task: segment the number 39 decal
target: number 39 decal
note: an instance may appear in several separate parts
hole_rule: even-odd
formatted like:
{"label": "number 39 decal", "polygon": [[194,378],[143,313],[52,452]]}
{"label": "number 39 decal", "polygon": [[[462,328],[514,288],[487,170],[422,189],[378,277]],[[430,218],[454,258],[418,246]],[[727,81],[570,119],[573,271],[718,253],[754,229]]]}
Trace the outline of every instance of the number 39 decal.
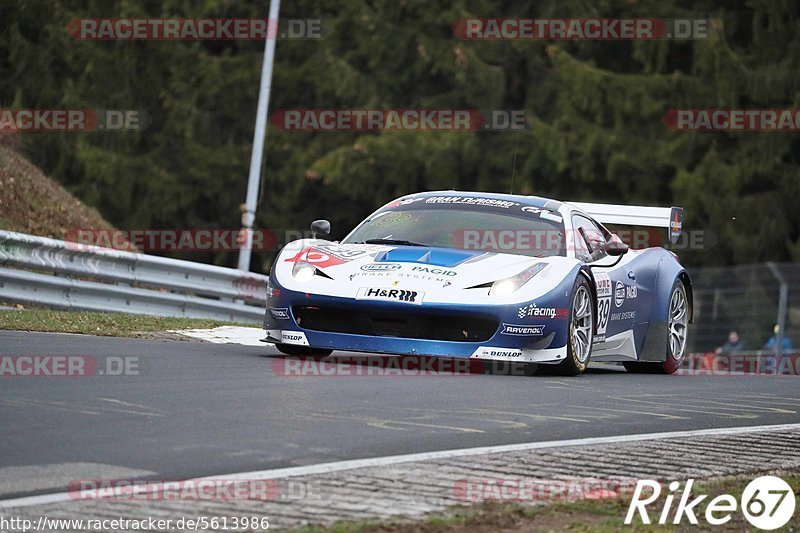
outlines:
{"label": "number 39 decal", "polygon": [[612,290],[612,286],[610,278],[608,274],[600,273],[595,273],[595,279],[597,295],[597,333],[599,337],[605,335],[610,315],[610,310]]}

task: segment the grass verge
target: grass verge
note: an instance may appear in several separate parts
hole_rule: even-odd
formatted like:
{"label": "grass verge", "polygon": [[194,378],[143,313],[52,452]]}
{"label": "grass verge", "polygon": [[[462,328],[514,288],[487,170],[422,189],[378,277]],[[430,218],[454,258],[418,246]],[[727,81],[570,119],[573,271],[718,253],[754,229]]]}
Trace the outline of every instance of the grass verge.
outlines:
{"label": "grass verge", "polygon": [[[652,524],[644,525],[636,515],[631,525],[625,525],[624,520],[631,500],[630,496],[603,500],[587,500],[546,505],[525,505],[518,503],[486,502],[467,507],[457,507],[445,512],[432,514],[420,521],[396,519],[383,521],[340,522],[328,527],[311,526],[297,530],[302,533],[452,533],[468,531],[472,533],[547,531],[599,532],[603,533],[621,531],[686,531],[690,530],[717,531],[741,531],[756,530],[747,521],[737,504],[737,510],[731,513],[731,521],[721,526],[711,526],[704,521],[705,511],[709,501],[720,494],[732,494],[740,503],[742,492],[749,482],[761,474],[746,475],[695,481],[690,501],[700,495],[709,495],[693,509],[699,521],[699,526],[692,526],[685,517],[679,525],[659,526],[657,522],[665,501],[666,485],[658,500],[647,507]],[[772,473],[782,478],[793,488],[796,496],[800,491],[800,468],[795,470]],[[683,482],[673,502],[667,523],[672,521],[683,487]],[[797,523],[792,519],[785,526],[774,531],[798,531]]]}
{"label": "grass verge", "polygon": [[[253,325],[213,320],[148,316],[131,314],[50,310],[38,309],[8,310],[0,310],[0,330],[11,330],[62,333],[91,334],[89,335],[140,338],[157,338],[169,330],[213,328],[226,325],[243,326]],[[181,339],[190,340],[189,338],[180,336]],[[166,337],[175,338],[167,334]]]}

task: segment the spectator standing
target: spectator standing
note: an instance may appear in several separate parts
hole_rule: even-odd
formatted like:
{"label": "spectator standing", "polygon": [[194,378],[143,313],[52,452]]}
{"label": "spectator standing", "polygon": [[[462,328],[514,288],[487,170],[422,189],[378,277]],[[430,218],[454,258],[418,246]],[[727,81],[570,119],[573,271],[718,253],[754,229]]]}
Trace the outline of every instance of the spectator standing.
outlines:
{"label": "spectator standing", "polygon": [[721,355],[734,355],[744,350],[744,343],[736,330],[731,330],[728,335],[727,342],[715,350],[715,353]]}
{"label": "spectator standing", "polygon": [[[767,341],[763,347],[763,350],[777,352],[780,334],[780,329],[779,325],[775,325],[773,329],[773,334]],[[790,338],[784,335],[781,342],[781,353],[791,351],[793,347]]]}

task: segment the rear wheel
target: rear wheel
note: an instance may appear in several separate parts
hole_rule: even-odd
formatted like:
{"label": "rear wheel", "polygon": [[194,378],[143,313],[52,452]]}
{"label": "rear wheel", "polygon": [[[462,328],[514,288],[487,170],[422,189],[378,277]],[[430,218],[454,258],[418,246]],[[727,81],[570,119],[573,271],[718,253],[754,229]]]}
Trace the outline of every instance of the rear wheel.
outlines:
{"label": "rear wheel", "polygon": [[557,374],[573,376],[581,374],[588,365],[592,349],[594,320],[593,305],[589,283],[584,276],[579,275],[572,292],[567,348],[567,358],[554,368]]}
{"label": "rear wheel", "polygon": [[672,374],[678,369],[685,356],[688,328],[689,306],[685,288],[682,281],[677,279],[670,294],[668,313],[668,337],[666,349],[666,358],[664,362],[623,362],[624,367],[630,372],[639,373],[664,374]]}
{"label": "rear wheel", "polygon": [[276,343],[275,346],[281,353],[293,356],[320,356],[324,357],[332,354],[333,350],[327,349],[320,349],[303,346]]}

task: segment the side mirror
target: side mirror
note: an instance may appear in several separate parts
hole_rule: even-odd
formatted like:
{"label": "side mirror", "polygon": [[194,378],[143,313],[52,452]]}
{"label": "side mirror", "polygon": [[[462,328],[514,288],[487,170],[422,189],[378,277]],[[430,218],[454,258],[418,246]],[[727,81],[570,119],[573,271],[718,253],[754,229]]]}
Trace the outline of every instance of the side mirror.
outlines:
{"label": "side mirror", "polygon": [[322,219],[324,220],[315,220],[311,225],[311,229],[313,238],[317,239],[317,234],[328,235],[330,234],[331,226],[329,221]]}
{"label": "side mirror", "polygon": [[625,254],[629,250],[629,246],[620,240],[615,239],[606,243],[605,248],[605,252],[610,256],[621,256]]}

